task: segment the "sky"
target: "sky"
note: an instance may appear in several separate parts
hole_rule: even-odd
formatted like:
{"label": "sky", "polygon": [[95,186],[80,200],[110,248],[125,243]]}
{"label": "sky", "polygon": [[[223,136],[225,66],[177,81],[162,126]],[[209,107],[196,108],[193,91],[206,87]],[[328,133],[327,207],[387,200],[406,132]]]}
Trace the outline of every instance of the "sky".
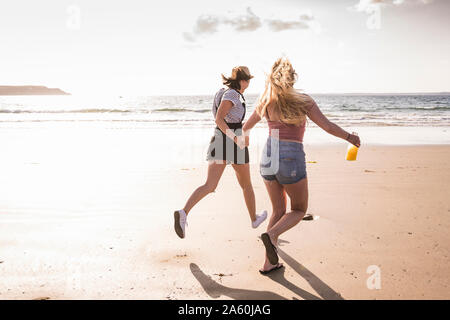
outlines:
{"label": "sky", "polygon": [[263,89],[265,77],[274,61],[281,56],[289,57],[300,78],[295,87],[310,93],[376,93],[437,92],[450,91],[450,0],[259,0],[229,1],[195,0],[186,1],[102,0],[42,0],[38,1],[10,0],[0,2],[0,85],[43,85],[60,88],[72,93],[127,95],[182,95],[213,94],[221,85],[221,74],[229,75],[233,66],[246,65],[255,77],[251,82],[248,93],[260,93]]}

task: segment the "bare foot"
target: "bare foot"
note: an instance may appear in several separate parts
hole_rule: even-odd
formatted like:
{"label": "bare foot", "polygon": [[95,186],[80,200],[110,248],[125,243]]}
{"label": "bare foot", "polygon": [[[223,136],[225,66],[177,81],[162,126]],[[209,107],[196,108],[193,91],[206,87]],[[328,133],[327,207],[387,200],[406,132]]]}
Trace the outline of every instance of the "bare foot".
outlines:
{"label": "bare foot", "polygon": [[269,272],[273,270],[279,269],[279,268],[283,267],[283,264],[279,263],[275,265],[272,265],[269,261],[267,257],[266,258],[263,266],[260,270],[259,268],[260,273],[264,274]]}

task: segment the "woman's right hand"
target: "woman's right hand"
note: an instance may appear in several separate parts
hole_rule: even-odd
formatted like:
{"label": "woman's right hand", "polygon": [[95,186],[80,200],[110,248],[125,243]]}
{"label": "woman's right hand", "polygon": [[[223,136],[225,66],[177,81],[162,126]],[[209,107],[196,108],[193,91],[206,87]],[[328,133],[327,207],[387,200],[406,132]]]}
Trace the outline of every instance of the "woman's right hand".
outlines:
{"label": "woman's right hand", "polygon": [[249,145],[249,143],[248,136],[244,135],[241,135],[236,137],[236,143],[240,149],[243,149]]}
{"label": "woman's right hand", "polygon": [[351,143],[357,147],[359,148],[360,146],[360,140],[359,136],[351,134],[350,134],[347,140],[347,141]]}

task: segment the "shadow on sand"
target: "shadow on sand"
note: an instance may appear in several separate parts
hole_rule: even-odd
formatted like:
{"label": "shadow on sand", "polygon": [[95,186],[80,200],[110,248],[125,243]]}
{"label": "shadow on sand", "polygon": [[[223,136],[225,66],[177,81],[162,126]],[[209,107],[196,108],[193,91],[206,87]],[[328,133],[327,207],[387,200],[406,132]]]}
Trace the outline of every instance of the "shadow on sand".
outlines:
{"label": "shadow on sand", "polygon": [[[320,296],[319,297],[300,288],[288,280],[284,275],[285,268],[278,269],[272,274],[268,275],[269,278],[278,283],[305,300],[343,300],[340,294],[336,292],[302,265],[296,261],[282,250],[278,249],[279,256],[283,259],[285,263],[306,280],[311,286]],[[234,288],[227,287],[214,281],[211,277],[205,274],[195,263],[190,263],[190,269],[195,278],[197,279],[207,294],[212,298],[218,298],[223,295],[235,300],[288,300],[281,295],[268,291],[262,291]]]}
{"label": "shadow on sand", "polygon": [[[335,291],[319,278],[309,270],[285,252],[278,247],[278,254],[285,264],[286,264],[290,267],[308,282],[311,287],[319,294],[322,299],[327,300],[345,300],[339,293]],[[269,273],[269,277],[273,280],[279,283],[295,293],[296,285],[292,288],[289,286],[294,285],[286,280],[284,276],[274,272],[271,276]],[[301,296],[300,294],[297,295]]]}

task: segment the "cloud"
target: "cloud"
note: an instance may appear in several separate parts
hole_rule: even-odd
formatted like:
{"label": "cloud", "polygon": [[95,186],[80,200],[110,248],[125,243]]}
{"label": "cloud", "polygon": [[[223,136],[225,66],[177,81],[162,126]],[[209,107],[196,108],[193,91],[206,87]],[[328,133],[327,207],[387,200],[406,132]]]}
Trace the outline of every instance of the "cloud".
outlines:
{"label": "cloud", "polygon": [[187,32],[183,32],[183,34],[182,34],[184,39],[188,42],[194,42],[196,41],[194,35],[193,37],[192,33]]}
{"label": "cloud", "polygon": [[310,23],[314,23],[314,17],[310,14],[301,14],[297,20],[267,19],[263,19],[255,14],[250,8],[247,8],[245,14],[230,16],[206,15],[202,15],[198,17],[194,26],[192,32],[185,32],[182,34],[184,39],[188,42],[196,42],[198,37],[204,35],[213,34],[219,31],[219,28],[223,25],[231,26],[235,32],[253,32],[261,28],[265,25],[273,32],[278,32],[286,30],[299,29],[310,29]]}
{"label": "cloud", "polygon": [[277,19],[268,19],[265,21],[270,30],[277,32],[286,30],[297,29],[308,29],[311,27],[309,23],[313,21],[314,17],[310,14],[301,14],[298,20],[290,20],[292,21]]}
{"label": "cloud", "polygon": [[258,29],[262,26],[261,19],[252,12],[250,8],[247,8],[246,13],[246,15],[240,15],[234,18],[228,19],[224,19],[224,23],[233,26],[234,30],[239,32],[246,31],[254,31]]}
{"label": "cloud", "polygon": [[349,9],[352,9],[361,12],[372,12],[374,7],[383,7],[391,5],[394,5],[399,6],[405,4],[428,4],[434,1],[432,0],[358,0],[360,1]]}
{"label": "cloud", "polygon": [[359,2],[349,8],[350,10],[359,12],[363,12],[369,14],[366,24],[369,29],[381,29],[381,9],[388,6],[400,6],[406,4],[421,4],[425,5],[434,1],[432,0],[359,0]]}
{"label": "cloud", "polygon": [[306,21],[312,21],[314,20],[314,16],[311,14],[302,14],[301,16],[300,14],[300,19]]}
{"label": "cloud", "polygon": [[[375,8],[386,4],[386,0],[360,0],[358,3],[351,7],[350,6],[351,11],[352,9],[357,11],[360,12],[372,13],[374,9]],[[393,0],[396,1],[404,1],[402,0]]]}
{"label": "cloud", "polygon": [[266,22],[270,30],[276,32],[293,29],[308,29],[309,27],[310,26],[306,23],[302,21],[292,21],[272,20],[266,20]]}
{"label": "cloud", "polygon": [[201,15],[197,20],[194,30],[197,33],[202,33],[211,34],[217,32],[217,28],[220,22],[219,18],[214,16],[208,15]]}

